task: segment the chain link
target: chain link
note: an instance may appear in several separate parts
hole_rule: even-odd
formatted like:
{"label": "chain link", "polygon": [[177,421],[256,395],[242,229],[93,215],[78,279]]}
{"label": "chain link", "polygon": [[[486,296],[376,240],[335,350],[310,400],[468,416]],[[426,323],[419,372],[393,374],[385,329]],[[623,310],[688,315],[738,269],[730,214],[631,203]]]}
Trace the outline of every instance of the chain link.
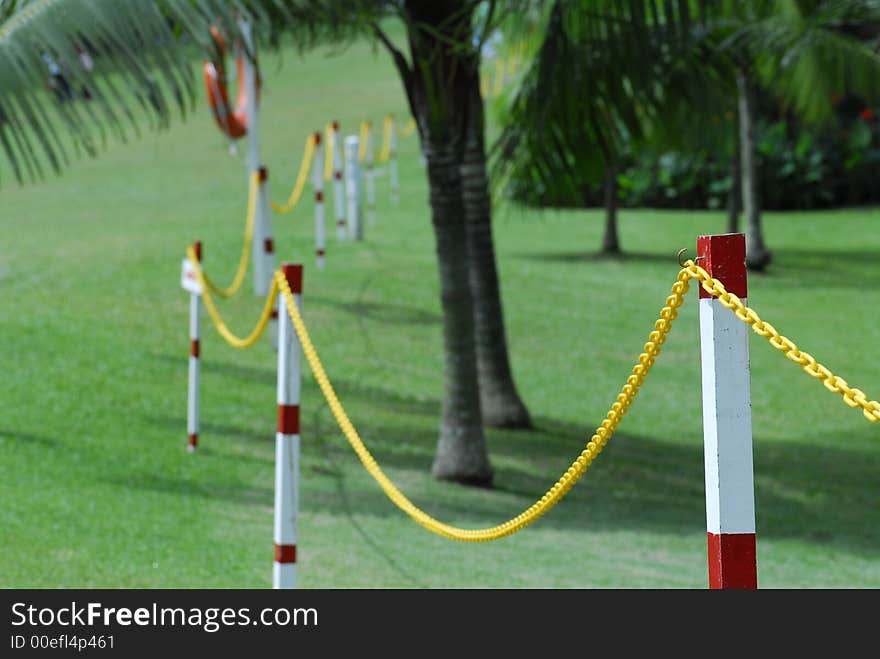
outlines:
{"label": "chain link", "polygon": [[697,280],[704,290],[717,298],[721,304],[735,313],[738,318],[750,326],[755,333],[767,339],[771,346],[784,353],[787,358],[800,366],[809,376],[822,381],[823,386],[830,392],[841,394],[845,404],[852,408],[861,408],[865,418],[872,422],[880,422],[880,403],[868,399],[864,392],[851,386],[842,378],[834,374],[807,352],[801,351],[795,343],[781,334],[769,323],[762,320],[754,310],[746,306],[735,294],[728,292],[720,281],[711,277],[706,270],[695,264],[693,260],[687,260],[683,269],[689,278]]}

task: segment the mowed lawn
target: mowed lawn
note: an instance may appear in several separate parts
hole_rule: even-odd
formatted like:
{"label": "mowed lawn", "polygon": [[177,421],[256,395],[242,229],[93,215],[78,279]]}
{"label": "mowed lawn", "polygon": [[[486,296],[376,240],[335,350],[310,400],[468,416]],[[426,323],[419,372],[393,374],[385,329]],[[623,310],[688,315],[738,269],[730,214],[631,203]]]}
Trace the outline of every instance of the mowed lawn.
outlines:
{"label": "mowed lawn", "polygon": [[[189,296],[180,288],[180,264],[188,243],[203,240],[205,269],[222,285],[231,279],[240,254],[246,206],[245,143],[231,156],[201,97],[193,115],[164,132],[111,142],[97,159],[78,161],[61,176],[19,188],[3,164],[0,200],[0,588],[271,588],[276,356],[266,339],[244,352],[226,345],[205,317],[203,328],[202,429],[198,454],[185,452]],[[725,232],[722,213],[626,210],[620,216],[623,259],[596,258],[602,230],[601,213],[496,207],[495,234],[513,370],[537,426],[532,432],[487,431],[496,487],[483,491],[431,479],[442,394],[442,328],[426,178],[415,137],[399,139],[402,202],[390,206],[387,177],[378,179],[377,220],[361,242],[336,241],[329,192],[327,269],[314,265],[312,203],[308,194],[292,214],[274,216],[275,246],[282,260],[305,263],[304,315],[317,348],[347,412],[384,470],[418,506],[443,521],[471,529],[499,525],[539,499],[583,448],[636,361],[678,271],[676,253],[685,246],[694,255],[697,234]],[[299,578],[302,588],[707,588],[707,575],[697,292],[692,289],[653,371],[607,448],[563,502],[515,536],[484,544],[457,543],[427,532],[394,507],[362,467],[337,427],[308,369],[304,373]],[[759,588],[880,588],[880,426],[868,422],[754,334],[751,349]],[[763,318],[872,399],[879,397],[880,213],[870,208],[830,212],[766,214],[766,235],[776,258],[767,275],[751,275],[749,302]],[[306,136],[335,118],[349,135],[367,118],[378,128],[389,111],[403,124],[409,115],[390,59],[365,43],[338,52],[263,54],[262,143],[273,199],[285,201],[295,179]],[[220,307],[233,331],[249,332],[261,307],[249,276],[240,294]]]}

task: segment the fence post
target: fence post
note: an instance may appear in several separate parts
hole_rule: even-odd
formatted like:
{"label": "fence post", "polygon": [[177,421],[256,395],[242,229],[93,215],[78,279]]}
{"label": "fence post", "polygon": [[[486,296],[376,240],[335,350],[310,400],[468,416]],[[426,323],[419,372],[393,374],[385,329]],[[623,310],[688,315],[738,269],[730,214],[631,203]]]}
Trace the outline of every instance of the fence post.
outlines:
{"label": "fence post", "polygon": [[[300,427],[301,347],[287,310],[283,294],[279,293],[278,305],[282,312],[279,321],[279,336],[277,388],[278,415],[276,441],[274,521],[274,555],[273,588],[278,589],[296,588],[296,542],[299,499]],[[298,308],[301,308],[302,278],[303,270],[301,265],[284,263],[281,268],[282,275],[286,278]]]}
{"label": "fence post", "polygon": [[337,239],[342,240],[346,239],[347,235],[345,212],[345,195],[343,178],[342,173],[342,150],[341,137],[339,129],[339,125],[337,121],[332,121],[332,128],[333,150],[332,148],[333,169],[334,210],[336,215]]}
{"label": "fence post", "polygon": [[390,138],[389,173],[391,196],[391,204],[398,207],[399,201],[399,177],[397,157],[397,134],[396,125],[392,119],[390,129],[391,133]]}
{"label": "fence post", "polygon": [[[185,281],[188,273],[184,271],[185,284],[189,285],[190,297],[190,317],[189,328],[190,348],[189,361],[187,414],[188,452],[193,453],[198,449],[199,420],[199,391],[200,369],[200,332],[201,294],[196,292],[199,284]],[[197,258],[201,265],[202,255],[202,247],[200,241],[196,241],[193,246]]]}
{"label": "fence post", "polygon": [[365,138],[366,142],[364,164],[365,162],[365,171],[364,176],[366,190],[367,222],[370,226],[374,226],[376,222],[376,186],[375,181],[376,175],[375,170],[373,136],[372,126],[370,123]]}
{"label": "fence post", "polygon": [[364,229],[361,214],[361,175],[359,157],[360,136],[348,135],[345,140],[345,181],[347,205],[347,218],[349,235],[356,240],[363,240]]}
{"label": "fence post", "polygon": [[321,141],[322,137],[320,132],[315,132],[315,151],[312,166],[314,191],[315,195],[315,232],[316,260],[318,269],[324,270],[326,241],[325,234],[325,213],[323,195],[324,153],[321,147]]}
{"label": "fence post", "polygon": [[[699,290],[705,473],[709,589],[756,589],[757,581],[752,432],[750,393],[749,327],[700,286]],[[697,242],[697,263],[745,303],[747,296],[747,279],[745,263],[745,234],[699,235]]]}

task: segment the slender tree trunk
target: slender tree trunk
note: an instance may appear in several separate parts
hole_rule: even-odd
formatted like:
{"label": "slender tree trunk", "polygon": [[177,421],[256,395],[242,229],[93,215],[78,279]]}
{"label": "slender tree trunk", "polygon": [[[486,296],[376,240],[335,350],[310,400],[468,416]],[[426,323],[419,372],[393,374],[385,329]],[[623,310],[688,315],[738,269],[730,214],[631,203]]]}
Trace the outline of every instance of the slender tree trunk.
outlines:
{"label": "slender tree trunk", "polygon": [[739,233],[739,222],[741,201],[741,183],[742,179],[740,161],[740,149],[739,128],[738,123],[734,127],[734,143],[731,156],[729,174],[731,181],[731,186],[728,194],[727,203],[727,233]]}
{"label": "slender tree trunk", "polygon": [[412,61],[411,66],[388,39],[383,37],[400,72],[412,113],[417,122],[428,178],[432,225],[434,230],[443,322],[444,393],[439,437],[431,472],[436,478],[483,486],[491,485],[493,473],[489,460],[481,413],[474,324],[474,306],[469,272],[468,241],[460,168],[467,129],[467,106],[461,107],[460,99],[467,99],[469,71],[475,54],[457,46],[470,43],[472,33],[471,10],[464,0],[438,0],[430,3],[417,0],[405,0],[404,5],[408,17],[407,32]]}
{"label": "slender tree trunk", "polygon": [[505,428],[532,428],[532,422],[529,413],[517,390],[509,361],[501,296],[497,271],[492,229],[492,216],[485,154],[483,101],[480,92],[479,70],[475,69],[470,86],[468,124],[462,161],[459,170],[462,182],[462,197],[466,223],[470,281],[474,302],[474,323],[481,409],[484,425]]}
{"label": "slender tree trunk", "polygon": [[602,253],[608,255],[615,255],[621,253],[617,224],[617,211],[618,205],[617,194],[618,188],[616,167],[612,166],[608,166],[606,173],[604,184],[604,204],[606,213],[605,228],[601,249]]}
{"label": "slender tree trunk", "polygon": [[746,265],[750,270],[763,271],[769,263],[772,256],[764,244],[757,176],[756,153],[754,91],[752,83],[745,68],[740,68],[737,73],[738,104],[740,132],[743,212],[746,217]]}
{"label": "slender tree trunk", "polygon": [[438,263],[443,320],[443,338],[445,387],[440,434],[432,470],[433,475],[438,478],[479,485],[488,485],[492,482],[493,471],[490,465],[482,425],[474,333],[474,312],[469,275],[468,252],[461,247],[466,244],[467,234],[457,154],[451,149],[428,145],[425,152],[430,186],[430,200]]}

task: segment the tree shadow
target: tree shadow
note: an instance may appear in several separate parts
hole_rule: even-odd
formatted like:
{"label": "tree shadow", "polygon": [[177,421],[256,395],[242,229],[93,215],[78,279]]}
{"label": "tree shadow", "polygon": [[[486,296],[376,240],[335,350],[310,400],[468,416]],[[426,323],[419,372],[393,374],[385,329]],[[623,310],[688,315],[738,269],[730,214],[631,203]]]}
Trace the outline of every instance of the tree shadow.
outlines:
{"label": "tree shadow", "polygon": [[48,448],[55,448],[61,445],[59,441],[55,439],[43,436],[0,429],[0,438],[12,440],[26,444],[33,444],[42,446]]}
{"label": "tree shadow", "polygon": [[[536,415],[532,432],[487,430],[487,440],[496,475],[492,489],[473,489],[431,478],[430,470],[436,448],[439,401],[418,399],[380,388],[343,381],[336,383],[342,400],[353,408],[352,421],[371,454],[392,482],[406,483],[402,490],[417,506],[438,519],[468,528],[495,526],[523,512],[544,495],[586,446],[598,420],[581,425]],[[880,452],[852,448],[854,443],[834,444],[819,436],[785,441],[756,434],[754,444],[756,527],[759,537],[827,544],[851,552],[876,558],[880,544],[880,506],[876,505],[876,475],[880,470]],[[536,526],[560,530],[641,531],[675,535],[706,533],[703,446],[699,431],[688,437],[643,436],[623,431],[615,434],[598,458],[559,504],[535,522]],[[360,463],[325,405],[303,416],[302,478],[320,477],[333,479],[333,490],[304,486],[303,509],[343,516],[349,519],[403,515],[376,485],[365,485]],[[271,506],[272,487],[233,482],[200,483],[153,473],[141,473],[118,485]],[[251,431],[233,427],[217,427],[238,437],[253,437]],[[266,460],[272,460],[272,450],[266,442]],[[179,428],[183,419],[167,419]],[[388,544],[371,537],[380,547]],[[370,534],[364,526],[357,533]]]}
{"label": "tree shadow", "polygon": [[397,325],[436,325],[441,323],[442,318],[439,314],[425,310],[392,303],[371,302],[363,301],[347,302],[317,296],[309,298],[309,302],[333,307],[362,319]]}
{"label": "tree shadow", "polygon": [[673,253],[666,254],[643,252],[634,252],[624,251],[616,253],[573,251],[564,251],[562,252],[521,252],[511,255],[516,258],[545,262],[568,263],[572,264],[581,263],[612,262],[626,263],[631,262],[641,262],[676,263],[677,255]]}

